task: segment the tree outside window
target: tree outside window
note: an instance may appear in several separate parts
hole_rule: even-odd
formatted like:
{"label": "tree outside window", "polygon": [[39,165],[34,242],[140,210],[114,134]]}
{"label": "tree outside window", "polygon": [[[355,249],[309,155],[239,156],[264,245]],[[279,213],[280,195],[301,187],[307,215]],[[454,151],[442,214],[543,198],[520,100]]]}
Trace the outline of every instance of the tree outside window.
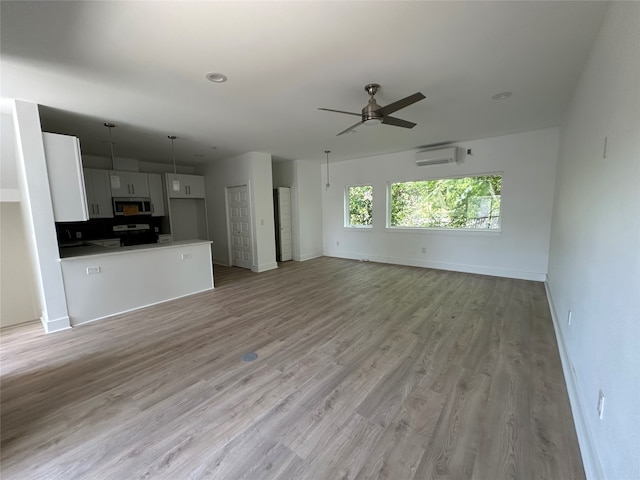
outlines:
{"label": "tree outside window", "polygon": [[348,207],[346,223],[348,227],[371,227],[372,223],[372,211],[373,187],[369,185],[351,186],[347,187],[347,197]]}
{"label": "tree outside window", "polygon": [[500,228],[501,192],[502,175],[481,176],[396,183],[391,184],[390,227],[415,228],[485,229],[494,230]]}

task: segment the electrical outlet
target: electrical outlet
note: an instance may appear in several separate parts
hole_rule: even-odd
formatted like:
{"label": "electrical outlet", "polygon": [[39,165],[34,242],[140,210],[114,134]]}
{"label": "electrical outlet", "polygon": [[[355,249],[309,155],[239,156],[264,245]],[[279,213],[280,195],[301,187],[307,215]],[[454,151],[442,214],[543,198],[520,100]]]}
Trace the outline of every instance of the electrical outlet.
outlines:
{"label": "electrical outlet", "polygon": [[99,266],[97,267],[89,267],[86,269],[87,275],[98,274],[99,274],[101,270]]}
{"label": "electrical outlet", "polygon": [[338,241],[336,241],[336,246],[340,247],[338,246],[340,246],[340,242]]}
{"label": "electrical outlet", "polygon": [[572,322],[572,311],[570,310],[568,311],[567,320],[567,324],[570,326]]}
{"label": "electrical outlet", "polygon": [[76,232],[76,239],[82,239],[82,233],[80,232]]}
{"label": "electrical outlet", "polygon": [[422,247],[422,249],[421,250],[423,254],[426,253],[426,247]]}
{"label": "electrical outlet", "polygon": [[604,403],[605,397],[602,389],[599,390],[597,409],[598,415],[600,419],[603,419],[603,415]]}
{"label": "electrical outlet", "polygon": [[182,254],[182,260],[186,260],[191,259],[191,254]]}

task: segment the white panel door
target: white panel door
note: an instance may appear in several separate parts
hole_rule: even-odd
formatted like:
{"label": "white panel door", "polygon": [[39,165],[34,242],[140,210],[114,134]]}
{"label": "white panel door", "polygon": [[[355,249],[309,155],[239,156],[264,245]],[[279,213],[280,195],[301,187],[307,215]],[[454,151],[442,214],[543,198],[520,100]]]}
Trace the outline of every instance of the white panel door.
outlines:
{"label": "white panel door", "polygon": [[251,269],[252,263],[251,224],[251,220],[249,204],[248,190],[246,185],[242,186],[227,188],[229,232],[230,230],[231,265],[249,269]]}
{"label": "white panel door", "polygon": [[278,234],[280,257],[279,261],[285,261],[292,260],[292,238],[291,215],[291,193],[289,187],[277,187],[278,203],[278,216],[279,236]]}

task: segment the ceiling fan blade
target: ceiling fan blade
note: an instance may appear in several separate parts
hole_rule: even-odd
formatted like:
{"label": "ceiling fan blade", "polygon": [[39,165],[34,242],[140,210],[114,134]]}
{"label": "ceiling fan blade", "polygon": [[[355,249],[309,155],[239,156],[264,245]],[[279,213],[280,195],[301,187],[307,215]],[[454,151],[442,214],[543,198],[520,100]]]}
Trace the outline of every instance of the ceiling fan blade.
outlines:
{"label": "ceiling fan blade", "polygon": [[381,108],[376,112],[384,116],[385,116],[419,101],[426,98],[422,93],[418,92],[414,94],[392,103]]}
{"label": "ceiling fan blade", "polygon": [[356,113],[343,111],[339,110],[323,108],[318,108],[318,110],[322,110],[332,112],[347,114],[352,115],[361,116],[361,113]]}
{"label": "ceiling fan blade", "polygon": [[391,125],[399,127],[408,128],[410,129],[416,126],[416,123],[411,122],[397,118],[389,116],[385,116],[383,119],[382,123],[384,124]]}
{"label": "ceiling fan blade", "polygon": [[357,123],[344,130],[336,135],[337,136],[339,136],[352,130],[356,127],[362,124],[363,122],[361,121]]}

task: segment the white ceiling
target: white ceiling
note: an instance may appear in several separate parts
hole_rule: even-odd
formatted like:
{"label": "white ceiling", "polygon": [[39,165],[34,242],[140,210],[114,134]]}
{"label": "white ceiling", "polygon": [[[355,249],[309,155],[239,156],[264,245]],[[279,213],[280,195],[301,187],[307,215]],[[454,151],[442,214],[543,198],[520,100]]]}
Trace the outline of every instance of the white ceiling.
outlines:
{"label": "white ceiling", "polygon": [[[80,136],[83,153],[109,156],[108,134],[104,121],[114,122],[115,155],[162,162],[171,162],[170,134],[177,134],[176,153],[179,163],[196,164],[249,151],[270,152],[275,159],[325,160],[324,150],[330,149],[332,161],[412,149],[431,144],[475,139],[559,125],[606,11],[606,2],[523,1],[367,2],[162,2],[13,2],[1,1],[1,97],[27,100],[40,104],[44,129]],[[355,117],[316,110],[321,107],[358,112],[367,104],[366,83],[381,83],[376,99],[382,106],[419,91],[427,98],[392,115],[419,124],[411,130],[386,125],[357,127],[355,134],[335,135],[359,120]],[[204,77],[209,71],[227,74],[228,83],[214,85]],[[492,100],[492,95],[506,90],[514,93],[508,100]]]}

